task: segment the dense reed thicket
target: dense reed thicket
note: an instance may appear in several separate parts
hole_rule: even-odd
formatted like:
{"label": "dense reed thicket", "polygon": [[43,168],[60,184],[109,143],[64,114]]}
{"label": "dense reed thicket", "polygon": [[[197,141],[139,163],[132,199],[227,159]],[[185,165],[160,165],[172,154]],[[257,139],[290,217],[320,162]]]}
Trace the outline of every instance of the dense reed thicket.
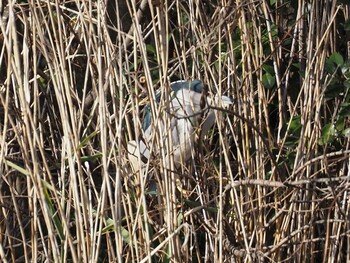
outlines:
{"label": "dense reed thicket", "polygon": [[[0,261],[8,262],[349,262],[349,167],[350,65],[348,58],[350,35],[349,5],[344,1],[314,0],[268,0],[138,1],[124,0],[88,1],[84,0],[18,1],[9,0],[0,2]],[[148,160],[146,171],[133,171],[129,161],[127,147],[129,140],[141,140],[145,105],[149,104],[155,120],[168,118],[166,112],[169,83],[178,79],[190,80],[199,79],[208,85],[210,92],[232,97],[235,103],[228,110],[217,110],[215,126],[204,140],[197,140],[193,158],[174,171],[165,170],[164,159],[172,155],[159,146],[170,142],[157,127],[152,143],[153,157]],[[157,191],[150,191],[150,181],[157,183]],[[160,104],[155,103],[157,93],[162,94]]]}

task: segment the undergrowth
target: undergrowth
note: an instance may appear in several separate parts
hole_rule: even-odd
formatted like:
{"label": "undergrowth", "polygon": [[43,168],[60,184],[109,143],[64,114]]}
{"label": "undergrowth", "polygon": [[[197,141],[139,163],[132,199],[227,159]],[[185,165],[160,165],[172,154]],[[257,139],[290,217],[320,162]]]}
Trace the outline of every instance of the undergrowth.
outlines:
{"label": "undergrowth", "polygon": [[[348,204],[350,85],[350,66],[348,55],[350,27],[349,6],[345,1],[312,0],[204,1],[90,1],[82,0],[60,1],[9,1],[0,2],[0,260],[6,262],[258,262],[349,262],[349,209]],[[216,124],[204,141],[197,141],[195,156],[175,172],[181,181],[181,187],[162,165],[168,153],[159,150],[148,162],[146,174],[131,169],[127,148],[128,141],[143,139],[142,125],[146,104],[157,118],[166,118],[162,104],[155,104],[157,93],[168,95],[170,82],[180,79],[189,80],[199,79],[209,86],[209,92],[223,94],[234,99],[232,107],[217,114]],[[149,190],[152,179],[158,186],[156,193]],[[159,148],[160,132],[152,147]]]}

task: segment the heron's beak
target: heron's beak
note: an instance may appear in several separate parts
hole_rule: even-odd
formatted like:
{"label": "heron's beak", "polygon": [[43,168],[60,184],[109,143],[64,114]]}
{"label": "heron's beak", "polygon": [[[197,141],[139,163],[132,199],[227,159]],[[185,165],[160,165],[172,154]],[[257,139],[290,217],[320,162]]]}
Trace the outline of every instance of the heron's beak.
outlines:
{"label": "heron's beak", "polygon": [[[217,94],[216,94],[214,99],[215,103],[215,105],[221,106],[223,108],[228,108],[232,103],[233,105],[233,100],[230,98],[226,96],[220,96]],[[208,101],[210,105],[210,98]]]}
{"label": "heron's beak", "polygon": [[230,98],[226,96],[221,96],[221,103],[224,108],[228,108],[232,103],[233,105],[233,100]]}

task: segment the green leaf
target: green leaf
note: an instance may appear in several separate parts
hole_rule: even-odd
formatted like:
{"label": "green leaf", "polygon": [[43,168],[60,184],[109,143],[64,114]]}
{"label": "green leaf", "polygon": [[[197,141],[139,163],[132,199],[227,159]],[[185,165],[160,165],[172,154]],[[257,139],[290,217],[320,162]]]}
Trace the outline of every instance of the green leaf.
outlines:
{"label": "green leaf", "polygon": [[335,64],[336,65],[340,66],[344,64],[344,60],[341,54],[337,52],[335,52],[329,57],[328,62],[331,62]]}
{"label": "green leaf", "polygon": [[276,82],[275,76],[273,76],[269,73],[265,73],[263,76],[262,81],[264,87],[268,89],[270,89],[274,87]]}
{"label": "green leaf", "polygon": [[340,110],[338,115],[340,116],[338,117],[346,117],[350,116],[350,103],[344,103],[342,104],[341,105]]}
{"label": "green leaf", "polygon": [[346,88],[349,89],[350,87],[350,79],[347,80],[343,82],[345,83],[343,83]]}
{"label": "green leaf", "polygon": [[293,148],[294,147],[299,143],[300,139],[299,137],[295,136],[288,136],[285,142],[285,146],[289,148]]}
{"label": "green leaf", "polygon": [[337,131],[334,124],[332,123],[328,123],[323,127],[322,132],[321,138],[319,140],[319,144],[321,145],[325,145],[332,142],[333,141],[335,136],[337,135]]}
{"label": "green leaf", "polygon": [[301,124],[301,116],[299,115],[295,116],[294,116],[289,127],[289,131],[291,135],[299,135],[302,125]]}
{"label": "green leaf", "polygon": [[182,209],[178,215],[177,220],[177,225],[180,226],[183,222],[183,212]]}
{"label": "green leaf", "polygon": [[78,145],[77,150],[81,150],[93,137],[99,133],[99,130],[97,130],[93,132],[81,141],[82,142]]}
{"label": "green leaf", "polygon": [[[296,116],[294,116],[289,126],[289,130],[287,131],[288,135],[286,139],[285,144],[288,147],[293,147],[300,142],[300,134],[302,126],[301,123],[301,116],[299,115]],[[285,127],[286,130],[287,127]],[[284,125],[286,126],[288,125]]]}
{"label": "green leaf", "polygon": [[336,73],[337,69],[342,67],[344,64],[344,60],[341,54],[337,52],[335,52],[326,60],[324,68],[324,71],[330,74],[332,74]]}
{"label": "green leaf", "polygon": [[[62,242],[65,238],[62,223],[59,217],[56,209],[51,200],[48,190],[54,191],[55,190],[50,184],[43,180],[41,180],[42,183],[45,200],[46,207],[49,214],[52,219],[57,232],[60,239]],[[6,160],[5,161],[6,164],[24,175],[29,176],[30,176],[30,172],[29,172],[22,167],[19,166],[10,161]]]}
{"label": "green leaf", "polygon": [[342,93],[344,92],[344,87],[346,87],[342,84],[338,83],[334,82],[336,83],[330,84],[330,85],[326,87],[325,96],[326,99],[332,99],[338,96]]}
{"label": "green leaf", "polygon": [[[189,206],[193,208],[197,208],[202,206],[200,202],[197,202],[186,199],[184,199],[184,202]],[[215,207],[206,206],[204,207],[203,205],[202,209],[204,209],[209,212],[213,213],[217,213],[218,211],[219,210]]]}
{"label": "green leaf", "polygon": [[343,74],[346,79],[350,79],[350,71],[347,71],[344,73]]}
{"label": "green leaf", "polygon": [[348,19],[344,24],[344,30],[346,31],[350,31],[350,20]]}
{"label": "green leaf", "polygon": [[344,135],[342,136],[349,137],[350,135],[350,128],[345,129],[342,133]]}
{"label": "green leaf", "polygon": [[[101,233],[104,234],[108,233],[109,232],[114,230],[115,226],[114,222],[111,218],[107,218],[106,221],[106,226],[102,229]],[[96,216],[97,212],[96,214],[96,211],[93,211],[94,216]],[[123,231],[122,228],[121,231]]]}
{"label": "green leaf", "polygon": [[64,241],[65,237],[64,235],[63,226],[61,221],[58,215],[57,211],[54,206],[52,202],[49,194],[45,186],[43,186],[44,194],[45,198],[45,202],[47,209],[48,212],[53,221],[55,227],[57,231],[59,237],[61,241]]}
{"label": "green leaf", "polygon": [[147,44],[146,47],[147,52],[152,53],[150,54],[155,54],[155,50],[153,46],[149,44]]}
{"label": "green leaf", "polygon": [[269,73],[272,75],[274,74],[274,70],[273,66],[267,64],[263,64],[265,65],[262,65],[262,70],[263,68],[264,72]]}
{"label": "green leaf", "polygon": [[[115,221],[111,218],[107,217],[109,218],[106,218],[106,226],[102,229],[101,234],[105,234],[109,232],[114,230],[116,226]],[[127,229],[126,229],[122,226],[118,224],[117,227],[118,231],[119,230],[122,237],[123,241],[129,244],[130,244],[130,234]],[[98,215],[97,211],[94,208],[92,212],[92,213],[94,217],[97,217]]]}
{"label": "green leaf", "polygon": [[121,226],[119,227],[121,231],[122,238],[126,243],[130,244],[130,236],[129,232],[123,227]]}
{"label": "green leaf", "polygon": [[102,154],[94,154],[96,155],[84,156],[83,156],[80,158],[82,162],[90,161],[99,159],[104,155]]}
{"label": "green leaf", "polygon": [[[125,243],[130,244],[130,234],[127,229],[126,229],[122,226],[118,225],[120,226],[117,226],[120,233],[124,242],[127,242]],[[114,221],[110,218],[108,218],[106,223],[107,223],[105,227],[103,228],[101,233],[104,234],[108,233],[109,232],[114,230],[115,226]]]}
{"label": "green leaf", "polygon": [[344,130],[345,126],[345,119],[344,117],[340,117],[336,123],[336,129],[338,132],[342,132]]}
{"label": "green leaf", "polygon": [[292,66],[299,70],[300,70],[300,63],[292,63]]}
{"label": "green leaf", "polygon": [[170,241],[166,247],[166,250],[165,257],[163,261],[163,263],[170,263],[171,261],[170,255],[171,253],[171,246],[172,248]]}
{"label": "green leaf", "polygon": [[349,74],[350,62],[350,61],[345,62],[342,66],[341,69],[342,74],[345,74],[345,76],[348,72]]}
{"label": "green leaf", "polygon": [[5,159],[5,163],[12,168],[24,175],[29,176],[30,176],[30,172],[29,172],[22,167],[17,165],[14,163],[10,161]]}
{"label": "green leaf", "polygon": [[290,169],[293,169],[295,161],[296,155],[296,153],[292,151],[288,151],[286,157],[286,162],[287,164]]}

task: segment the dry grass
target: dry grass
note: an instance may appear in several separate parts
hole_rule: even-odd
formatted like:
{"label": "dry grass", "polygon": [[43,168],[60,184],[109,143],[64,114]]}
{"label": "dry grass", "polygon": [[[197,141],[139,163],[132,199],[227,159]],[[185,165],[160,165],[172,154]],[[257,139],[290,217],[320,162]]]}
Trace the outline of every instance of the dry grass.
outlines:
{"label": "dry grass", "polygon": [[[255,262],[350,262],[349,243],[349,209],[348,204],[349,142],[346,136],[336,135],[334,141],[324,137],[326,124],[338,122],[347,99],[347,91],[330,98],[326,95],[327,86],[339,75],[325,71],[326,61],[334,51],[346,54],[346,34],[340,30],[349,15],[349,7],[333,1],[264,1],[127,1],[113,10],[117,2],[109,1],[108,7],[101,1],[34,1],[20,3],[11,0],[0,4],[0,148],[0,259],[4,262]],[[200,79],[218,92],[235,98],[236,103],[232,108],[217,115],[218,123],[204,142],[198,142],[195,157],[176,172],[182,181],[182,191],[178,190],[174,173],[163,168],[170,142],[161,138],[161,132],[156,132],[152,146],[159,154],[150,160],[145,175],[131,170],[126,148],[127,141],[142,138],[142,122],[144,105],[149,104],[155,121],[168,116],[164,113],[165,101],[158,106],[155,102],[156,92],[168,95],[170,82],[179,79]],[[151,179],[157,182],[159,194],[149,193],[148,186]],[[345,117],[342,129],[346,130],[348,122]]]}

